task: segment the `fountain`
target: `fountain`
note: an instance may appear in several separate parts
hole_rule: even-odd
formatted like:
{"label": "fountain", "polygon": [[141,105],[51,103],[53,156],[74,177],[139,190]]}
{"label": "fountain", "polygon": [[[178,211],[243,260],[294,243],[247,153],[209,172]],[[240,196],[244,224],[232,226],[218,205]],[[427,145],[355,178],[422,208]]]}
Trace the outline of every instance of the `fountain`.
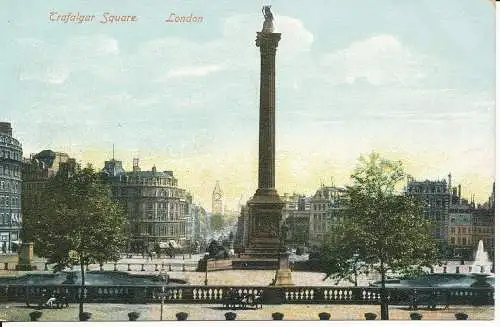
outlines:
{"label": "fountain", "polygon": [[487,272],[490,272],[492,263],[489,259],[488,257],[488,253],[484,250],[483,240],[479,240],[476,252],[474,261],[472,265],[472,272],[475,273],[485,273],[485,269],[488,268]]}
{"label": "fountain", "polygon": [[[417,287],[430,287],[439,288],[462,287],[474,287],[472,288],[483,287],[490,288],[494,287],[495,282],[494,275],[492,272],[492,261],[489,259],[488,254],[484,249],[483,241],[479,240],[475,255],[475,259],[469,266],[468,273],[460,273],[460,269],[456,266],[456,273],[451,273],[446,270],[447,266],[443,266],[443,273],[434,273],[434,269],[430,269],[432,273],[412,278],[405,278],[397,279],[388,284],[387,287],[394,288]],[[381,281],[379,281],[369,284],[373,286],[379,286]]]}

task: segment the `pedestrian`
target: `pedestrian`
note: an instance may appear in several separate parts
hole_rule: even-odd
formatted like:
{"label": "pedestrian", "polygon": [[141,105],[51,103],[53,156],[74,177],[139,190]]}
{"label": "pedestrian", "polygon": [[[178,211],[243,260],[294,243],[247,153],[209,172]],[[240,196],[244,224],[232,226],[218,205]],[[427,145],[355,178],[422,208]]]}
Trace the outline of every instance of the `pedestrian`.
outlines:
{"label": "pedestrian", "polygon": [[47,301],[46,304],[47,307],[51,307],[53,306],[55,301],[56,301],[56,295],[54,291]]}

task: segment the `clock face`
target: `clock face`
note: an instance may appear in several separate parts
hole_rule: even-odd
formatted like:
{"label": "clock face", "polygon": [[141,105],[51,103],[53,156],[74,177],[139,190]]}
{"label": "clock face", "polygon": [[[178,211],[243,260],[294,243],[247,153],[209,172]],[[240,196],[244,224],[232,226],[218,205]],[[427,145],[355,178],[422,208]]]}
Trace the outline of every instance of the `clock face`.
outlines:
{"label": "clock face", "polygon": [[215,193],[214,196],[215,201],[216,200],[220,200],[222,196],[220,193]]}

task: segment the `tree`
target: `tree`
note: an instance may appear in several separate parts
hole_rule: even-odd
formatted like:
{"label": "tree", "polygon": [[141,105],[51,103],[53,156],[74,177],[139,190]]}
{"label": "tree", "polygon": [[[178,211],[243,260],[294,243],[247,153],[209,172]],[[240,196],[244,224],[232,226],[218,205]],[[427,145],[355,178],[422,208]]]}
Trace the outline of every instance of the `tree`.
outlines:
{"label": "tree", "polygon": [[401,162],[383,159],[375,152],[366,157],[361,157],[359,163],[351,177],[354,183],[347,187],[345,196],[341,202],[341,213],[342,221],[333,224],[332,231],[327,243],[323,247],[320,264],[327,277],[341,279],[368,270],[378,271],[381,276],[381,319],[389,319],[387,299],[386,280],[387,272],[406,274],[423,273],[423,267],[430,267],[438,262],[438,248],[431,233],[430,224],[423,216],[423,205],[419,200],[411,196],[397,192],[398,187],[405,181],[406,176]]}
{"label": "tree", "polygon": [[125,245],[125,238],[124,231],[126,224],[126,218],[123,210],[119,204],[111,200],[111,193],[109,187],[101,177],[92,167],[88,166],[87,168],[77,170],[70,174],[58,174],[48,180],[41,198],[39,210],[31,212],[28,234],[35,244],[34,249],[37,255],[47,258],[50,263],[55,263],[54,272],[59,271],[76,264],[80,264],[82,292],[80,296],[80,302],[79,313],[83,314],[83,291],[85,283],[85,265],[93,263],[103,263],[110,260],[114,261],[120,259],[120,251]]}
{"label": "tree", "polygon": [[224,217],[220,214],[212,214],[210,218],[210,224],[212,231],[219,231],[223,228],[225,224]]}

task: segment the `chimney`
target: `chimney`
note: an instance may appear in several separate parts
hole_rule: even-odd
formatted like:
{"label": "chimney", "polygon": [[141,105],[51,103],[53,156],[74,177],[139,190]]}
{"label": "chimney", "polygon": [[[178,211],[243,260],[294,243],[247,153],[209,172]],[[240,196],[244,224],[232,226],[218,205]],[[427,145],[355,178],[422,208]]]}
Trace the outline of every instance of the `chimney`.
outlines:
{"label": "chimney", "polygon": [[11,123],[7,122],[0,122],[0,133],[7,134],[8,136],[12,136],[12,130]]}

